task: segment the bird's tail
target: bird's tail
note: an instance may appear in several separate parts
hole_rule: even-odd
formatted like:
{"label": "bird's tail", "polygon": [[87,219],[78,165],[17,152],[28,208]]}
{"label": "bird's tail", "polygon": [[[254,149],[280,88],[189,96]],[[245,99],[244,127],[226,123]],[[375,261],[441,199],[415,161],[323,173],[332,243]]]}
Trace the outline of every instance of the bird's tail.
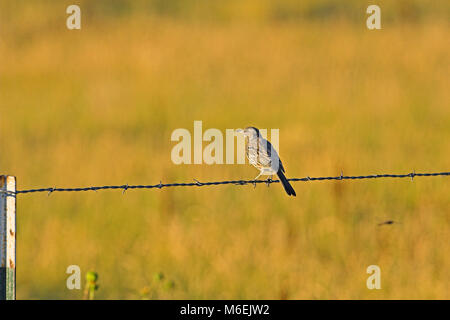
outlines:
{"label": "bird's tail", "polygon": [[277,174],[286,192],[289,196],[294,195],[292,196],[296,196],[296,194],[292,186],[287,179],[284,174],[281,170],[278,170]]}

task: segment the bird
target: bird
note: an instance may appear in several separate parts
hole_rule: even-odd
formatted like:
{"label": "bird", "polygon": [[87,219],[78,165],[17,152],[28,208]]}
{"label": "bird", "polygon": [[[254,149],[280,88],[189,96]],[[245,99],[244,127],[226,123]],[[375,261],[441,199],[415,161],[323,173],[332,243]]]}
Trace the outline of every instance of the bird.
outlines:
{"label": "bird", "polygon": [[273,147],[270,142],[262,137],[259,130],[255,127],[248,127],[244,129],[237,129],[236,132],[244,135],[245,139],[245,145],[246,155],[250,163],[260,171],[259,175],[254,180],[258,179],[262,175],[269,175],[271,181],[271,177],[275,174],[277,174],[286,192],[290,196],[296,196],[295,191],[285,176],[285,170],[276,150]]}

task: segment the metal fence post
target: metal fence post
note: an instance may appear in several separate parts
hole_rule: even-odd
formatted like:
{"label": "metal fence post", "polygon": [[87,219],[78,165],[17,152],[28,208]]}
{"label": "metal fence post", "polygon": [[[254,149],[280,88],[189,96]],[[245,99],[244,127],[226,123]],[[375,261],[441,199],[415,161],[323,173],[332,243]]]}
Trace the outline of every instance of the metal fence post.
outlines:
{"label": "metal fence post", "polygon": [[16,294],[16,212],[16,178],[13,176],[0,175],[0,300],[15,300]]}

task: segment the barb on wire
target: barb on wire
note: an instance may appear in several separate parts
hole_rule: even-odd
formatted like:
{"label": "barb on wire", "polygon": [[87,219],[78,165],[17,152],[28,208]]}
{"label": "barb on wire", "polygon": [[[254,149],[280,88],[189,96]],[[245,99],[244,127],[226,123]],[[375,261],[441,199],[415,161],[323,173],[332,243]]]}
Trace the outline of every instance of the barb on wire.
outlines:
{"label": "barb on wire", "polygon": [[[204,182],[200,182],[194,178],[194,182],[188,183],[171,183],[163,184],[160,180],[160,184],[150,185],[121,185],[95,186],[75,188],[58,188],[54,187],[50,188],[45,188],[22,190],[18,190],[15,192],[0,190],[0,194],[5,194],[8,196],[15,196],[18,194],[25,194],[41,192],[47,192],[49,196],[55,192],[71,192],[94,191],[110,189],[122,189],[124,194],[127,190],[136,189],[151,189],[155,188],[160,189],[168,187],[190,187],[195,186],[200,187],[204,186],[225,185],[230,184],[240,186],[250,184],[255,186],[259,183],[266,183],[268,186],[272,183],[278,183],[281,181],[272,179],[262,180],[234,180],[226,181]],[[287,180],[292,182],[301,181],[307,182],[312,181],[337,180],[357,180],[368,179],[391,178],[409,178],[413,181],[414,177],[425,177],[450,176],[450,172],[420,173],[413,172],[406,174],[380,174],[356,176],[344,176],[342,171],[339,176],[319,177],[292,178]]]}

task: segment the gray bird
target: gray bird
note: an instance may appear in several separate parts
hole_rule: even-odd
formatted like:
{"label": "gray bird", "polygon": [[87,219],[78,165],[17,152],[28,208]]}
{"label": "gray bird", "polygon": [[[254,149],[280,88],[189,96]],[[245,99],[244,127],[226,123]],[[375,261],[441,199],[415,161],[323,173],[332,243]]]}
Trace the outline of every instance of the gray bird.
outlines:
{"label": "gray bird", "polygon": [[286,192],[290,196],[296,196],[296,193],[284,174],[285,170],[279,157],[276,150],[273,147],[270,142],[262,137],[258,129],[254,127],[248,127],[244,129],[237,129],[236,132],[244,134],[245,140],[246,155],[250,163],[261,171],[259,174],[254,180],[258,179],[262,175],[268,175],[272,177],[272,175],[277,174]]}

